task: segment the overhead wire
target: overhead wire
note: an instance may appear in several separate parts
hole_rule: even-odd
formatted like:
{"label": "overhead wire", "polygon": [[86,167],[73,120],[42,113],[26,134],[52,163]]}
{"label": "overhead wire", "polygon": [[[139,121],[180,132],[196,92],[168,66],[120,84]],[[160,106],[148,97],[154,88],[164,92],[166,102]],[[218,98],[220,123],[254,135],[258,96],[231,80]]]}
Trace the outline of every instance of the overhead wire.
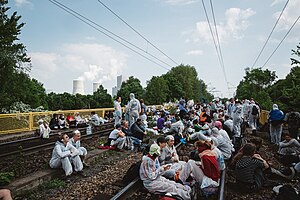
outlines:
{"label": "overhead wire", "polygon": [[169,59],[174,63],[177,65],[180,65],[170,57],[156,46],[134,28],[122,18],[106,5],[100,0],[97,1],[108,10],[119,19],[135,32],[137,34],[142,38],[149,44],[165,56]]}
{"label": "overhead wire", "polygon": [[261,68],[264,68],[265,66],[277,50],[285,39],[296,24],[300,18],[300,16],[298,16],[298,17],[288,31],[280,42],[275,49],[271,54],[266,61],[262,66]]}
{"label": "overhead wire", "polygon": [[227,86],[227,87],[229,91],[229,88],[227,76],[226,74],[224,61],[221,48],[219,36],[217,28],[216,21],[215,17],[214,10],[212,2],[212,0],[210,0],[211,9],[213,18],[214,24],[216,35],[217,40],[218,44],[219,50],[221,61],[222,63],[221,64],[223,72]]}
{"label": "overhead wire", "polygon": [[280,14],[277,19],[277,20],[272,29],[263,46],[255,60],[252,66],[252,68],[254,67],[258,60],[265,48],[269,40],[275,29],[275,28],[277,25],[285,9],[289,2],[289,0],[287,0],[287,1],[284,6]]}
{"label": "overhead wire", "polygon": [[[149,58],[142,54],[136,50],[127,45],[122,42],[111,36],[112,35],[129,44],[141,51],[142,51],[152,57],[170,67],[172,67],[172,66],[153,55],[139,47],[125,39],[112,32],[98,24],[82,15],[65,5],[55,0],[47,0],[62,9],[81,21],[93,28],[99,32],[105,35],[113,40],[129,49],[134,52],[153,63],[169,71],[170,69]],[[100,28],[106,31],[107,33],[99,29]]]}
{"label": "overhead wire", "polygon": [[221,60],[220,54],[218,48],[218,46],[216,44],[215,38],[212,30],[209,18],[207,12],[204,2],[204,0],[202,0],[202,3],[206,17],[207,21],[210,31],[213,41],[215,47],[219,62],[221,66],[223,73],[225,81],[227,85],[227,89],[229,90],[227,78],[225,73],[224,72],[222,63],[224,63]]}

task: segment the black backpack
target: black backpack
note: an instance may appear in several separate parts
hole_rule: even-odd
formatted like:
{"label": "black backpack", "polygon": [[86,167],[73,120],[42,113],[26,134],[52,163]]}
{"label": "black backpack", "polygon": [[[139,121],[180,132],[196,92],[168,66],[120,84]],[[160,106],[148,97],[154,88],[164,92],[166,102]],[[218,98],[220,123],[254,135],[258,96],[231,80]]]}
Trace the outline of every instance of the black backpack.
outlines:
{"label": "black backpack", "polygon": [[256,105],[253,105],[251,113],[253,115],[257,115],[259,113]]}
{"label": "black backpack", "polygon": [[139,171],[141,163],[141,161],[140,161],[136,163],[133,163],[128,170],[123,178],[123,182],[124,184],[128,184],[134,180],[135,178],[139,177]]}

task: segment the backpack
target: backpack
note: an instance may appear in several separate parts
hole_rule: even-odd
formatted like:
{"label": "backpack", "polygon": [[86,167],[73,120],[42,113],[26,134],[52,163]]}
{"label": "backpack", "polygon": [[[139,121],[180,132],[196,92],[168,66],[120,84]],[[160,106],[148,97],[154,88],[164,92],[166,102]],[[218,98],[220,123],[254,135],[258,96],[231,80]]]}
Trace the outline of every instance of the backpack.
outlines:
{"label": "backpack", "polygon": [[255,105],[253,105],[251,113],[253,115],[257,115],[259,113],[258,110],[257,106]]}
{"label": "backpack", "polygon": [[140,166],[142,161],[138,161],[140,162],[134,163],[132,164],[128,170],[123,178],[123,182],[124,184],[128,184],[134,180],[135,178],[139,177],[139,172]]}
{"label": "backpack", "polygon": [[288,118],[288,124],[291,125],[297,125],[298,123],[298,119],[299,121],[298,117],[295,112],[291,112]]}

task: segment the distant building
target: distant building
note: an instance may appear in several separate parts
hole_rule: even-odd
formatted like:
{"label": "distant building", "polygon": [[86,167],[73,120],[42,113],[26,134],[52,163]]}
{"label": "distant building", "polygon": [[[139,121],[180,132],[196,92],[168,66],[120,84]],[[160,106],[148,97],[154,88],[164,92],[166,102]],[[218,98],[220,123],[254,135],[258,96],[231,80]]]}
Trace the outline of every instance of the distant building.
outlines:
{"label": "distant building", "polygon": [[93,83],[93,93],[96,92],[101,84],[97,82]]}
{"label": "distant building", "polygon": [[77,80],[73,80],[73,92],[74,96],[75,94],[79,94],[84,95],[84,84],[83,80],[75,79]]}
{"label": "distant building", "polygon": [[116,96],[118,91],[116,86],[114,87],[112,87],[112,95],[113,97]]}

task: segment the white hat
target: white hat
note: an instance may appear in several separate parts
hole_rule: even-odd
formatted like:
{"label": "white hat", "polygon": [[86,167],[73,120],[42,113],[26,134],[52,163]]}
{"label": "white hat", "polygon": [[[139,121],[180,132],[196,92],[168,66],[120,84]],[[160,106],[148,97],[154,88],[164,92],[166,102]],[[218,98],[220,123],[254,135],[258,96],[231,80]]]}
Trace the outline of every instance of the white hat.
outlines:
{"label": "white hat", "polygon": [[160,149],[160,147],[155,143],[150,146],[149,154],[152,156],[155,154],[159,156],[161,154]]}

